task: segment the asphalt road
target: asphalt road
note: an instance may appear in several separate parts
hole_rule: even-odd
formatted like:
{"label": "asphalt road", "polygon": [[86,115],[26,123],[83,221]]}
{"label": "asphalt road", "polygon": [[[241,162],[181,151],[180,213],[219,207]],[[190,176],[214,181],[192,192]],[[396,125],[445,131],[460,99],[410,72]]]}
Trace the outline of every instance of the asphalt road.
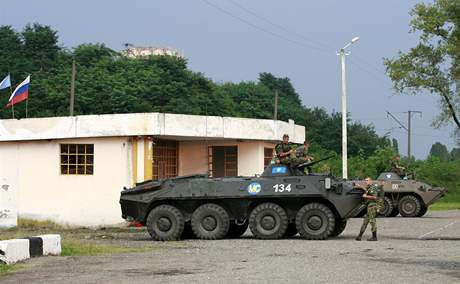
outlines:
{"label": "asphalt road", "polygon": [[[343,234],[337,238],[324,241],[309,241],[298,238],[264,241],[252,239],[248,231],[243,238],[237,239],[213,241],[189,240],[178,243],[161,243],[162,248],[149,252],[96,257],[47,257],[32,259],[23,270],[0,278],[0,283],[195,283],[329,283],[386,283],[390,282],[405,283],[460,283],[460,210],[453,211],[429,213],[424,218],[378,218],[379,242],[355,241],[354,238],[359,229],[362,219],[351,219]],[[143,235],[127,241],[136,242],[149,242],[148,237]]]}

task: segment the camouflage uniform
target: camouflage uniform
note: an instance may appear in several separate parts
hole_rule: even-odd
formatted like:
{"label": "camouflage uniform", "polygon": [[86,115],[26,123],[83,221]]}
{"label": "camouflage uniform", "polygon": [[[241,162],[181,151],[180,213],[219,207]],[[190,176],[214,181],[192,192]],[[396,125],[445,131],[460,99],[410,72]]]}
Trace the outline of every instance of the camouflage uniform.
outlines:
{"label": "camouflage uniform", "polygon": [[363,219],[363,223],[361,227],[359,235],[356,240],[360,240],[366,229],[368,224],[371,223],[371,230],[376,241],[376,236],[377,228],[376,219],[377,215],[381,208],[381,202],[382,204],[381,196],[381,192],[384,189],[379,185],[373,184],[368,187],[366,193],[367,195],[375,197],[379,199],[375,200],[367,199],[367,212]]}
{"label": "camouflage uniform", "polygon": [[[309,149],[303,145],[299,147],[298,147],[295,152],[296,156],[300,163],[312,162],[312,160],[310,158],[308,153]],[[305,167],[304,170],[305,174],[308,174],[312,172],[312,168],[310,167]]]}
{"label": "camouflage uniform", "polygon": [[304,146],[301,146],[297,148],[295,152],[296,153],[296,157],[303,160],[305,162],[311,162],[310,159],[311,158],[306,159],[308,156],[309,158],[308,152],[309,150],[308,148]]}
{"label": "camouflage uniform", "polygon": [[399,164],[400,163],[396,160],[394,160],[391,164],[391,171],[397,174],[402,178],[406,176],[405,171]]}
{"label": "camouflage uniform", "polygon": [[281,153],[289,152],[291,150],[295,150],[296,148],[295,144],[289,143],[280,143],[276,145],[275,149],[278,160],[279,158],[280,163],[290,166],[300,163],[300,159],[297,158],[295,152],[287,156],[281,157],[280,156]]}

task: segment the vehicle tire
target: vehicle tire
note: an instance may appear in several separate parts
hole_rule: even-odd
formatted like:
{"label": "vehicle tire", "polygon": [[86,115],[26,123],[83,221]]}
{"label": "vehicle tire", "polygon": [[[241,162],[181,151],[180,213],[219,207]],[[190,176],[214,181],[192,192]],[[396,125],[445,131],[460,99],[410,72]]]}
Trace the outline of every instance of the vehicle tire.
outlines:
{"label": "vehicle tire", "polygon": [[231,222],[230,225],[229,232],[228,230],[227,237],[230,238],[238,238],[242,236],[247,230],[249,225],[248,226],[248,222],[246,222],[242,225],[236,224],[235,222]]}
{"label": "vehicle tire", "polygon": [[425,215],[427,213],[428,207],[426,205],[422,205],[421,209],[419,213],[418,215],[417,213],[417,217],[421,217]]}
{"label": "vehicle tire", "polygon": [[220,239],[224,238],[227,234],[230,226],[230,221],[229,216],[226,210],[222,207],[216,204],[210,203],[202,205],[195,210],[192,215],[191,220],[192,229],[194,233],[198,238],[203,239],[211,240]]}
{"label": "vehicle tire", "polygon": [[159,241],[164,241],[179,240],[183,232],[185,223],[183,215],[180,210],[175,207],[171,205],[159,205],[150,211],[149,215],[148,215],[146,224],[148,232],[153,239]]}
{"label": "vehicle tire", "polygon": [[330,235],[330,237],[336,237],[340,235],[345,229],[347,224],[347,220],[345,219],[337,219],[335,222],[335,226],[333,231]]}
{"label": "vehicle tire", "polygon": [[189,221],[190,222],[185,222],[184,228],[183,232],[181,236],[181,239],[195,239],[196,237],[191,227],[191,222]]}
{"label": "vehicle tire", "polygon": [[253,209],[250,215],[249,222],[249,226],[251,231],[256,238],[263,239],[277,239],[282,237],[285,233],[287,229],[289,221],[285,210],[280,206],[274,203],[264,203],[259,205]]}
{"label": "vehicle tire", "polygon": [[335,217],[332,211],[326,205],[319,203],[309,203],[301,208],[298,212],[296,216],[296,226],[298,231],[302,237],[306,239],[317,240],[321,240],[325,239],[331,235],[334,230],[335,226]]}
{"label": "vehicle tire", "polygon": [[406,195],[400,199],[398,205],[398,209],[400,213],[403,217],[416,217],[420,212],[422,208],[422,205],[420,201],[416,196],[410,195]]}
{"label": "vehicle tire", "polygon": [[399,213],[399,211],[397,207],[394,207],[392,212],[390,213],[389,217],[396,217]]}
{"label": "vehicle tire", "polygon": [[285,238],[289,238],[295,236],[298,232],[296,227],[295,222],[293,223],[289,223],[286,231],[284,235],[282,236]]}
{"label": "vehicle tire", "polygon": [[386,196],[385,195],[383,202],[384,206],[383,210],[379,213],[380,216],[385,217],[390,217],[390,216],[394,209],[394,206],[392,201],[390,197]]}

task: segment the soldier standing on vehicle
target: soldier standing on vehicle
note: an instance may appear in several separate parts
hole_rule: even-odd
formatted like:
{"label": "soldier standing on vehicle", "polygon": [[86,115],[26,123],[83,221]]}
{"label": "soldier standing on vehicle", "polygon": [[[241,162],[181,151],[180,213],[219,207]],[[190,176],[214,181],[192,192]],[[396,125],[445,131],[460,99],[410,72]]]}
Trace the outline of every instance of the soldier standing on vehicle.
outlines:
{"label": "soldier standing on vehicle", "polygon": [[275,149],[277,157],[280,162],[281,163],[290,166],[293,161],[294,163],[295,159],[295,148],[293,144],[289,142],[289,135],[284,133],[283,137],[283,141],[280,143],[276,145]]}
{"label": "soldier standing on vehicle", "polygon": [[372,178],[368,177],[365,180],[366,184],[362,187],[365,191],[362,197],[366,200],[367,206],[367,212],[363,219],[363,223],[360,230],[359,234],[356,238],[357,241],[361,241],[361,239],[369,223],[371,224],[372,237],[367,240],[370,241],[377,241],[377,230],[376,217],[380,209],[380,200],[381,196],[380,191],[383,191],[382,185],[373,184]]}
{"label": "soldier standing on vehicle", "polygon": [[406,175],[405,171],[405,167],[401,166],[400,163],[400,155],[396,155],[394,159],[391,164],[391,171],[394,172],[400,176],[400,178],[404,178]]}

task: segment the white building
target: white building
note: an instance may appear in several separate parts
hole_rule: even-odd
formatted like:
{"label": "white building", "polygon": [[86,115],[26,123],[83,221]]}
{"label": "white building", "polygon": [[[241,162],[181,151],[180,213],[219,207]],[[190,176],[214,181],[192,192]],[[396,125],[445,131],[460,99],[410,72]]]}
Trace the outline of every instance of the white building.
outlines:
{"label": "white building", "polygon": [[139,58],[153,56],[172,56],[176,57],[183,58],[183,53],[176,49],[165,47],[138,47],[130,45],[127,45],[126,49],[122,50],[121,54],[129,58]]}
{"label": "white building", "polygon": [[15,220],[16,208],[19,215],[28,218],[51,220],[60,223],[75,225],[110,225],[122,222],[119,204],[119,194],[123,187],[129,187],[144,180],[200,173],[208,173],[214,176],[251,176],[261,173],[272,157],[275,144],[285,132],[289,134],[292,142],[301,143],[305,140],[305,127],[294,124],[292,120],[288,122],[270,120],[155,113],[138,113],[136,114],[88,115],[83,116],[0,120],[0,184],[0,191],[4,188],[8,189],[9,203],[3,205],[5,212],[0,217],[0,224]]}

